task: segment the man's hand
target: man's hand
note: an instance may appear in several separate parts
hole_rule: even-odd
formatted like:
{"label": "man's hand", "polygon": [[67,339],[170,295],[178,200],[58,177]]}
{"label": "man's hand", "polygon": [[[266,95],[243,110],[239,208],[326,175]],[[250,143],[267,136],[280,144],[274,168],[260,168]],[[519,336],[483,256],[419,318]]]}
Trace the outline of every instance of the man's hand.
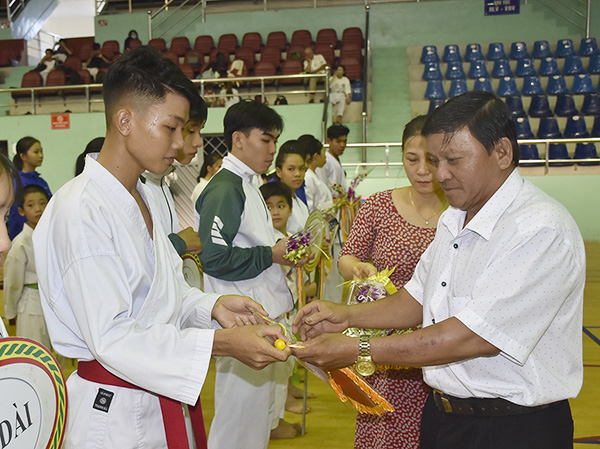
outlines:
{"label": "man's hand", "polygon": [[359,262],[353,268],[353,275],[355,279],[366,278],[373,276],[377,274],[377,270],[375,266],[371,263],[367,263]]}
{"label": "man's hand", "polygon": [[212,313],[212,318],[217,320],[222,327],[229,328],[257,324],[256,320],[254,316],[254,312],[258,312],[263,315],[268,316],[268,314],[261,305],[257,303],[248,297],[236,295],[223,295],[218,299],[213,308]]}
{"label": "man's hand", "polygon": [[280,338],[285,340],[282,327],[275,325],[258,325],[256,326],[245,326],[232,329],[224,329],[216,331],[213,343],[213,356],[228,356],[233,357],[252,368],[259,370],[273,362],[284,361],[292,354],[288,346],[283,350],[275,348],[269,340],[274,341]]}
{"label": "man's hand", "polygon": [[341,332],[349,327],[349,319],[351,307],[326,301],[313,301],[300,309],[297,314],[293,324],[293,333],[300,333],[301,340],[312,338],[324,333],[332,333]]}
{"label": "man's hand", "polygon": [[339,334],[323,334],[315,338],[305,341],[303,348],[296,348],[292,349],[292,354],[304,361],[308,362],[321,368],[327,370],[346,367],[354,363],[358,356],[359,343],[357,338],[349,337]]}
{"label": "man's hand", "polygon": [[288,237],[281,239],[272,247],[273,263],[278,263],[276,264],[298,268],[302,267],[306,262],[307,258],[300,259],[297,263],[293,263],[289,260],[284,258],[287,250],[287,243],[289,239]]}
{"label": "man's hand", "polygon": [[180,237],[185,241],[186,245],[186,251],[191,254],[198,254],[202,252],[202,243],[197,232],[192,227],[188,227],[176,234]]}

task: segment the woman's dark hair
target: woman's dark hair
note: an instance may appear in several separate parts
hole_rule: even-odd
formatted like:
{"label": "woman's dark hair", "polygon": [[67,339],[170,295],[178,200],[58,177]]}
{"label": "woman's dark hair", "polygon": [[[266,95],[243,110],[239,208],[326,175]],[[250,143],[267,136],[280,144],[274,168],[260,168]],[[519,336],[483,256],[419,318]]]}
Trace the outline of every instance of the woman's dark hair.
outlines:
{"label": "woman's dark hair", "polygon": [[283,164],[288,155],[293,154],[299,155],[304,162],[304,149],[301,143],[297,140],[289,140],[284,143],[280,148],[275,161],[275,166],[278,168],[283,168]]}
{"label": "woman's dark hair", "polygon": [[76,161],[75,176],[77,176],[83,172],[85,165],[85,158],[87,154],[94,153],[99,153],[104,143],[105,139],[104,137],[98,137],[91,140],[86,146],[85,150],[78,157]]}
{"label": "woman's dark hair", "polygon": [[283,196],[291,209],[293,206],[292,194],[289,187],[283,183],[279,181],[275,181],[273,182],[269,182],[260,186],[260,191],[265,201],[266,201],[273,196]]}
{"label": "woman's dark hair", "polygon": [[304,153],[304,158],[309,157],[312,159],[315,155],[320,154],[323,147],[323,144],[317,139],[313,135],[306,134],[299,137],[298,140],[299,144],[302,146]]}
{"label": "woman's dark hair", "polygon": [[16,153],[14,157],[13,156],[13,161],[14,165],[19,171],[23,169],[23,162],[20,156],[26,154],[29,149],[36,143],[40,142],[39,140],[30,136],[22,137],[17,143],[16,148]]}
{"label": "woman's dark hair", "polygon": [[405,126],[402,137],[402,144],[404,149],[408,140],[413,137],[422,135],[423,127],[427,119],[427,115],[421,115],[414,118],[409,122]]}
{"label": "woman's dark hair", "polygon": [[228,150],[232,150],[232,136],[234,132],[239,131],[243,132],[247,137],[253,129],[258,129],[264,132],[269,132],[276,129],[280,134],[283,129],[283,120],[281,116],[267,105],[250,100],[244,100],[233,105],[227,109],[224,119],[224,139]]}
{"label": "woman's dark hair", "polygon": [[9,185],[11,190],[14,189],[14,192],[11,192],[8,194],[13,196],[13,198],[17,198],[20,194],[22,184],[21,179],[17,170],[15,166],[4,153],[0,153],[0,178],[3,174],[7,177]]}
{"label": "woman's dark hair", "polygon": [[131,36],[134,32],[136,36],[140,36],[139,35],[136,30],[132,30],[134,29],[130,30],[128,34],[128,38],[131,38]]}
{"label": "woman's dark hair", "polygon": [[510,141],[513,152],[513,164],[517,167],[520,157],[520,152],[516,134],[516,129],[505,102],[494,94],[482,91],[471,91],[451,99],[446,103],[435,110],[428,118],[423,128],[422,135],[426,137],[433,134],[441,133],[445,134],[445,142],[449,142],[456,133],[466,128],[486,149],[489,155],[493,152],[495,146],[501,139],[506,138]]}
{"label": "woman's dark hair", "polygon": [[208,167],[213,165],[219,160],[224,159],[219,153],[215,152],[211,152],[204,155],[204,161],[199,173],[198,182],[208,174]]}

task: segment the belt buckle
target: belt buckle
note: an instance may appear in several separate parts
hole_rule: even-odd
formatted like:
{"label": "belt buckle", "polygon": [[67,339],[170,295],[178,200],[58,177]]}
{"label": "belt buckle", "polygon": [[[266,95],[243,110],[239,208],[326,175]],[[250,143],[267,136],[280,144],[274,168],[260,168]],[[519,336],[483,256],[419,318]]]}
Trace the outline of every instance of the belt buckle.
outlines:
{"label": "belt buckle", "polygon": [[436,389],[435,388],[434,392],[440,399],[445,412],[448,413],[452,413],[452,407],[450,401],[445,397],[444,396],[442,392]]}

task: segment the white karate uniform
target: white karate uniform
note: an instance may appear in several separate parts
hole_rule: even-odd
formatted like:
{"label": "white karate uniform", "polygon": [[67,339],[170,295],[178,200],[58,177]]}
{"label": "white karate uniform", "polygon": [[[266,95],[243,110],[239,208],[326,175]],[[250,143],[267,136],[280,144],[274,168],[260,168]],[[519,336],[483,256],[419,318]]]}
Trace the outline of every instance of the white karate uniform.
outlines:
{"label": "white karate uniform", "polygon": [[163,227],[167,234],[181,232],[181,227],[175,209],[175,203],[169,186],[164,179],[176,169],[172,164],[165,173],[159,174],[155,174],[147,171],[141,176],[145,178],[145,190],[148,197],[157,205],[155,217],[159,219]]}
{"label": "white karate uniform", "polygon": [[329,152],[326,153],[326,164],[322,167],[315,170],[316,175],[329,187],[333,197],[340,195],[330,187],[334,184],[341,185],[344,191],[347,191],[346,175],[340,162]]}
{"label": "white karate uniform", "polygon": [[316,210],[325,210],[333,206],[333,199],[332,194],[327,184],[324,183],[316,174],[313,170],[310,169],[306,171],[305,180],[305,189],[309,212],[311,213]]}
{"label": "white karate uniform", "polygon": [[[214,334],[210,313],[219,295],[204,293],[187,285],[182,274],[182,263],[158,220],[153,221],[153,238],[149,235],[143,216],[135,200],[119,181],[102,166],[88,156],[84,172],[61,188],[49,203],[33,235],[42,305],[54,348],[64,356],[86,361],[95,359],[114,375],[144,389],[136,390],[99,384],[82,379],[75,373],[68,379],[69,408],[64,448],[161,448],[167,447],[157,393],[188,404],[196,404],[208,370]],[[99,388],[114,393],[107,413],[93,407]],[[154,217],[157,210],[148,200],[143,183],[138,182],[137,188]]]}
{"label": "white karate uniform", "polygon": [[208,184],[209,180],[203,179],[205,178],[200,178],[199,182],[195,187],[191,195],[191,199],[194,212],[194,229],[198,230],[200,216],[196,208],[196,203],[200,195],[204,189]]}
{"label": "white karate uniform", "polygon": [[292,210],[292,215],[288,218],[287,229],[288,233],[291,235],[303,230],[306,224],[307,220],[309,216],[309,211],[308,207],[301,199],[296,196],[294,196],[292,200],[293,205]]}
{"label": "white karate uniform", "polygon": [[17,324],[16,333],[18,337],[25,337],[34,340],[51,349],[50,339],[44,318],[39,292],[36,288],[25,287],[25,284],[37,284],[38,280],[33,250],[32,236],[33,230],[29,225],[25,224],[22,231],[13,239],[11,248],[4,263],[4,296],[6,319],[17,318]]}

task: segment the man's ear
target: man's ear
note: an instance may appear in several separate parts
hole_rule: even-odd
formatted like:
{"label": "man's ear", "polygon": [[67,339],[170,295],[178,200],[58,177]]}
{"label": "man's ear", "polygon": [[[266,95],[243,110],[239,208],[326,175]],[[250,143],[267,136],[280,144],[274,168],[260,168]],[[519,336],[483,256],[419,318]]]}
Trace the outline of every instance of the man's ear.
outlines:
{"label": "man's ear", "polygon": [[124,136],[128,136],[131,132],[132,125],[133,113],[129,108],[120,108],[114,116],[114,125],[120,134]]}
{"label": "man's ear", "polygon": [[513,165],[513,151],[511,142],[508,138],[504,137],[497,143],[494,149],[494,153],[497,160],[498,165],[501,170],[505,170]]}
{"label": "man's ear", "polygon": [[241,131],[234,131],[232,134],[232,144],[233,148],[235,148],[239,150],[243,148],[244,144],[245,134]]}

